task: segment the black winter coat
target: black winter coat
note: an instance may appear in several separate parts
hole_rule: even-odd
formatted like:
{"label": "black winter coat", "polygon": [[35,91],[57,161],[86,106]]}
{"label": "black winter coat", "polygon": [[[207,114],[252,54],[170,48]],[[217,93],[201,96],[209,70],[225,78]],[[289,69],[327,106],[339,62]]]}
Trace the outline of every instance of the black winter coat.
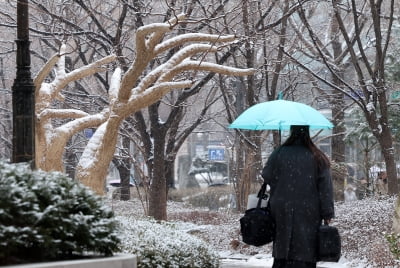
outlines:
{"label": "black winter coat", "polygon": [[295,260],[306,262],[317,262],[316,252],[317,248],[317,231],[322,219],[330,219],[334,217],[333,187],[329,167],[319,172],[313,155],[309,149],[301,145],[292,145],[290,146],[281,146],[272,153],[267,162],[262,172],[262,176],[265,182],[270,185],[271,190],[270,201],[271,210],[276,222],[276,237],[273,244],[273,257],[279,259]]}

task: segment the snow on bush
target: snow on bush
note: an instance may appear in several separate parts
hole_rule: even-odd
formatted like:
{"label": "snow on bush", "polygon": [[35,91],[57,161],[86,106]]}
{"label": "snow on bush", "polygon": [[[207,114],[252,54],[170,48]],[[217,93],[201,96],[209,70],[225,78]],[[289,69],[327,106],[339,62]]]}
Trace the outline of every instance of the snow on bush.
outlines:
{"label": "snow on bush", "polygon": [[166,222],[159,222],[149,219],[138,220],[131,217],[116,217],[122,223],[124,231],[124,238],[122,242],[122,250],[127,253],[135,254],[138,258],[138,268],[208,268],[219,267],[219,255],[203,241],[183,231],[174,224]]}
{"label": "snow on bush", "polygon": [[[399,267],[397,262],[390,251],[390,245],[384,234],[391,233],[392,220],[396,198],[388,196],[377,196],[366,198],[361,200],[350,202],[337,202],[335,209],[336,217],[332,224],[338,228],[341,235],[342,243],[342,252],[344,257],[349,260],[354,260],[365,261],[369,263],[361,267],[371,268],[380,267]],[[348,266],[351,267],[358,267],[360,266]]]}
{"label": "snow on bush", "polygon": [[102,203],[102,199],[86,187],[61,173],[57,172],[32,171],[26,163],[16,164],[10,164],[0,161],[0,263],[10,263],[68,258],[74,255],[88,252],[110,255],[118,249],[119,240],[118,223],[113,217],[113,212]]}

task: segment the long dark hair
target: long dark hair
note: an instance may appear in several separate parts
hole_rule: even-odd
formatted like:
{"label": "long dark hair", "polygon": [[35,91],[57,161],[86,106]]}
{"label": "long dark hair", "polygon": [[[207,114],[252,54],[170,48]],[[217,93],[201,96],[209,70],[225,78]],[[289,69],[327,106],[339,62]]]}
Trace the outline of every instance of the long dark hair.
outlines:
{"label": "long dark hair", "polygon": [[281,145],[284,146],[289,146],[294,144],[298,144],[306,146],[313,154],[316,161],[319,169],[321,170],[326,167],[330,167],[330,162],[328,158],[313,142],[310,136],[309,131],[309,126],[303,125],[292,125],[290,129],[290,135],[286,141]]}

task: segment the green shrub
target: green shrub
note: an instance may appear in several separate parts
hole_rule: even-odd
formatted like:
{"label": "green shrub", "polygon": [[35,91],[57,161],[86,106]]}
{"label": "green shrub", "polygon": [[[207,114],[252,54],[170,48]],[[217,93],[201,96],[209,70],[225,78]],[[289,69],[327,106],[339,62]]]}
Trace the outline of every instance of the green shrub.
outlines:
{"label": "green shrub", "polygon": [[112,252],[118,250],[119,238],[117,231],[118,223],[113,217],[113,212],[104,206],[101,198],[86,187],[63,174],[58,172],[45,172],[37,170],[32,171],[27,164],[10,164],[0,161],[0,263],[13,263],[31,261],[37,261],[70,258],[74,255],[79,255],[89,252],[93,254],[112,255]]}
{"label": "green shrub", "polygon": [[394,258],[399,261],[400,257],[400,234],[393,233],[392,233],[385,234],[385,235],[387,242],[388,240],[390,252],[392,253]]}
{"label": "green shrub", "polygon": [[172,223],[163,222],[159,223],[153,220],[136,220],[132,218],[118,217],[124,227],[125,234],[122,243],[122,250],[127,253],[134,254],[138,257],[138,268],[212,268],[219,267],[219,259],[218,254],[203,241],[183,231],[178,229],[176,225]]}

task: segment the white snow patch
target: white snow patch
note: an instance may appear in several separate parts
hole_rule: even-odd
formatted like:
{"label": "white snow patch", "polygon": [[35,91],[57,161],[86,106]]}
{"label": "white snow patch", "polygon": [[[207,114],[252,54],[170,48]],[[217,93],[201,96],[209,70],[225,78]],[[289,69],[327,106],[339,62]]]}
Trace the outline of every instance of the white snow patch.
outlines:
{"label": "white snow patch", "polygon": [[110,98],[110,102],[114,102],[117,98],[120,87],[121,81],[121,77],[122,71],[120,67],[116,68],[111,78],[109,93]]}
{"label": "white snow patch", "polygon": [[369,102],[366,107],[368,112],[371,113],[374,111],[375,111],[375,107],[373,103],[371,102]]}
{"label": "white snow patch", "polygon": [[83,169],[89,169],[94,163],[95,158],[96,160],[96,154],[99,147],[100,146],[101,146],[104,135],[108,122],[106,122],[97,128],[97,129],[94,134],[89,141],[79,161],[79,166]]}

